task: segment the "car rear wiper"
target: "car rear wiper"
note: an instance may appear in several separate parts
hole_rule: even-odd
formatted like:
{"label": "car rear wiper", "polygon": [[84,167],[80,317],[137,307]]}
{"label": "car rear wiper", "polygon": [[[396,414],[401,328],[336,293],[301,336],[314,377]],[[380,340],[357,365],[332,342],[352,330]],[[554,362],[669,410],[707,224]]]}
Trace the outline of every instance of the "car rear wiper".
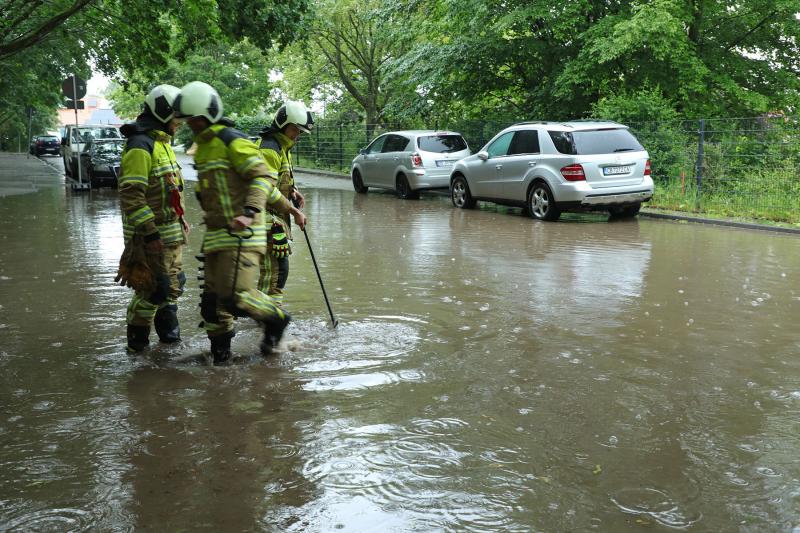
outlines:
{"label": "car rear wiper", "polygon": [[620,148],[614,150],[613,153],[623,152],[630,151],[634,151],[634,149],[632,148]]}

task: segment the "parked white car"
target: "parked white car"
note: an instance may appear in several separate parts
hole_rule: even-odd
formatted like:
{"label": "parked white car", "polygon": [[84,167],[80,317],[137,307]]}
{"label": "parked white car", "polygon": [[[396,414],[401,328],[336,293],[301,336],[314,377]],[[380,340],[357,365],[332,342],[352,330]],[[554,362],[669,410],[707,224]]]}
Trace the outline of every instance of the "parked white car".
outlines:
{"label": "parked white car", "polygon": [[[123,139],[118,127],[107,125],[67,125],[61,141],[61,152],[65,169],[65,173],[77,180],[78,176],[78,159],[82,153],[86,152],[87,144],[94,140],[101,139]],[[83,181],[87,181],[88,177],[85,168],[81,170]]]}
{"label": "parked white car", "polygon": [[405,199],[414,199],[419,197],[419,191],[431,189],[448,189],[450,182],[450,173],[454,163],[470,154],[468,146],[462,135],[453,131],[408,130],[385,133],[376,138],[354,158],[351,168],[351,175],[354,188],[358,193],[366,193],[369,187],[392,189],[397,192],[398,197]]}
{"label": "parked white car", "polygon": [[567,123],[549,122],[524,122],[502,130],[477,153],[456,163],[450,176],[450,192],[453,205],[459,208],[473,208],[478,200],[524,207],[533,218],[555,222],[564,210],[605,210],[615,217],[633,217],[637,215],[642,203],[651,200],[654,190],[648,153],[625,125],[605,121],[576,121]]}

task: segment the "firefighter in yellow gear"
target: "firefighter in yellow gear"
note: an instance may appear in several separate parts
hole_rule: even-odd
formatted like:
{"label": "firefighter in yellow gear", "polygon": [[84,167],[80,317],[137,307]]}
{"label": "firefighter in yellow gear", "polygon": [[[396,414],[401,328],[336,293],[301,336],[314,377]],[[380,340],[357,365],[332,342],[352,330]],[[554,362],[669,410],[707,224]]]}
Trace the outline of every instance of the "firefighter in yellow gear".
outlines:
{"label": "firefighter in yellow gear", "polygon": [[267,233],[265,218],[268,208],[283,215],[291,215],[300,228],[305,227],[306,219],[269,181],[271,175],[257,146],[243,133],[228,125],[223,118],[222,102],[217,92],[207,84],[195,81],[183,86],[175,103],[177,117],[186,118],[197,146],[194,156],[198,177],[196,193],[203,211],[206,229],[203,242],[205,285],[200,304],[204,327],[210,340],[214,364],[226,364],[231,356],[230,344],[234,334],[233,317],[249,316],[264,325],[264,339],[261,344],[262,354],[269,355],[277,345],[291,317],[266,294],[258,290],[259,267],[266,249]]}
{"label": "firefighter in yellow gear", "polygon": [[[126,142],[122,157],[118,188],[122,214],[125,248],[117,280],[134,288],[135,293],[127,308],[127,346],[129,351],[136,352],[143,350],[148,345],[151,325],[155,325],[156,332],[161,342],[172,343],[180,341],[180,330],[177,314],[177,300],[183,291],[185,276],[182,270],[182,251],[185,245],[188,227],[183,219],[184,207],[184,181],[170,143],[179,123],[174,118],[173,104],[179,92],[179,88],[169,85],[159,85],[146,95],[143,111],[133,123],[124,125],[121,129]],[[146,280],[130,275],[131,257],[141,257],[138,265],[147,273]]]}
{"label": "firefighter in yellow gear", "polygon": [[[304,208],[305,201],[294,181],[291,150],[302,133],[310,133],[313,126],[313,117],[303,102],[288,100],[278,109],[271,124],[260,133],[261,137],[260,149],[265,159],[267,168],[274,177],[270,178],[271,183],[280,190],[281,194],[292,201],[297,207]],[[268,233],[267,252],[261,268],[259,283],[259,289],[269,294],[279,305],[283,302],[284,290],[289,274],[289,256],[291,252],[291,218],[271,210],[272,223]]]}

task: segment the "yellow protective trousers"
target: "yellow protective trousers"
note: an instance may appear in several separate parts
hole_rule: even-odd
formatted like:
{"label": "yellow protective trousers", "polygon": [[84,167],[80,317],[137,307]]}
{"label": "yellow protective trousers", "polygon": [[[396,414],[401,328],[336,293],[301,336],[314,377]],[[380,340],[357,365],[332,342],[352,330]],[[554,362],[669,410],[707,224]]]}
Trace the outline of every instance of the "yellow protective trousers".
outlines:
{"label": "yellow protective trousers", "polygon": [[[275,318],[284,319],[285,315],[272,298],[257,289],[263,252],[242,247],[237,264],[237,250],[222,250],[205,254],[205,288],[201,300],[201,313],[208,336],[214,337],[232,332],[234,316],[247,316],[259,322],[267,322]],[[232,291],[235,279],[235,289]]]}
{"label": "yellow protective trousers", "polygon": [[185,283],[185,275],[182,270],[182,255],[184,244],[174,243],[163,246],[163,252],[156,253],[150,252],[146,253],[148,264],[156,277],[164,278],[158,285],[155,291],[148,293],[137,291],[128,305],[126,319],[127,324],[133,326],[151,326],[158,310],[169,305],[174,305],[183,292]]}
{"label": "yellow protective trousers", "polygon": [[277,305],[282,305],[284,297],[284,291],[289,273],[289,256],[278,259],[271,252],[271,240],[267,247],[267,253],[263,258],[261,265],[258,287],[261,291],[269,295],[275,301]]}

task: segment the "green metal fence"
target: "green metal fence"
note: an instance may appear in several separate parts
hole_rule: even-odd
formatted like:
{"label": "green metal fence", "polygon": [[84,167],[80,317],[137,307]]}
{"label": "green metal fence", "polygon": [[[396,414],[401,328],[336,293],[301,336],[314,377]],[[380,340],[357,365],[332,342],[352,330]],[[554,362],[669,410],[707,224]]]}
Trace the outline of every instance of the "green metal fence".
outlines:
{"label": "green metal fence", "polygon": [[[653,207],[731,217],[800,223],[800,178],[797,173],[800,162],[800,121],[798,117],[765,116],[752,118],[709,119],[634,123],[628,124],[650,154],[656,193],[649,205]],[[321,121],[311,135],[302,137],[295,150],[296,166],[348,172],[352,160],[371,139],[386,131],[405,129],[403,125],[371,125],[334,124]],[[466,139],[473,153],[478,150],[499,131],[512,123],[464,121],[439,127],[460,132]]]}

